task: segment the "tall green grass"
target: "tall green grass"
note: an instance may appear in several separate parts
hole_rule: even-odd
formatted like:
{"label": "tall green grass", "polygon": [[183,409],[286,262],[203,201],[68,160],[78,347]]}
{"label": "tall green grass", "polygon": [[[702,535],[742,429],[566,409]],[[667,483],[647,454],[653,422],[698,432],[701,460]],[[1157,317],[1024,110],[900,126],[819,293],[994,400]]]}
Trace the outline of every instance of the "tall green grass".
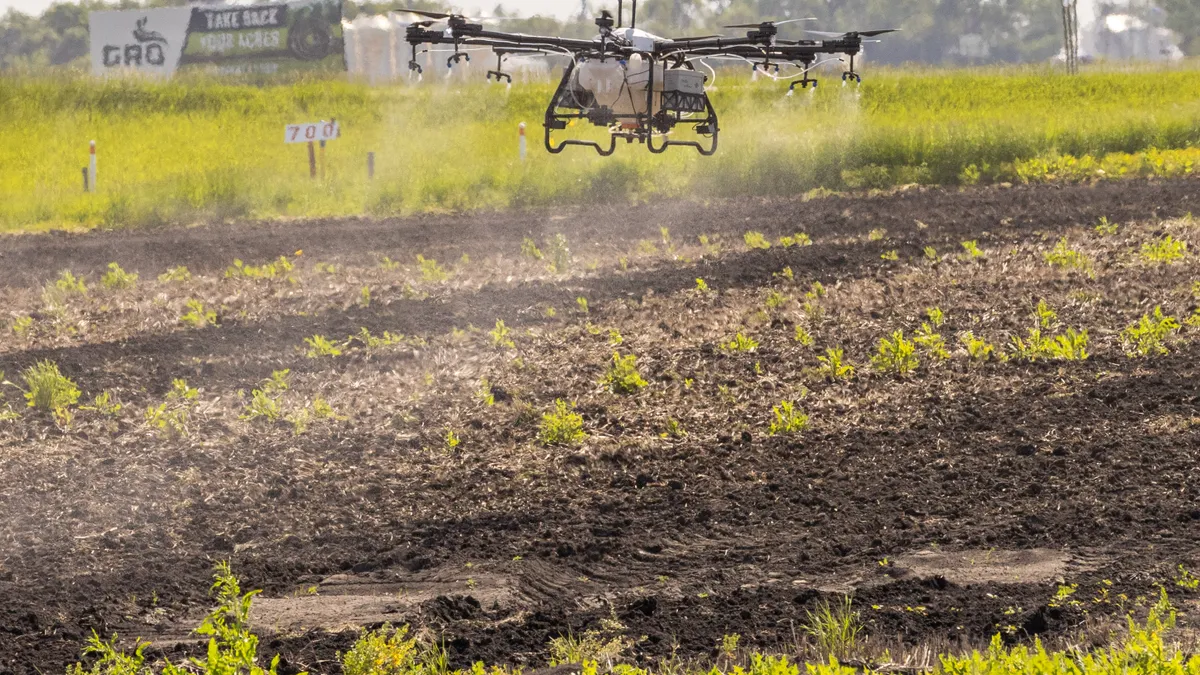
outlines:
{"label": "tall green grass", "polygon": [[[1093,174],[1064,172],[1076,178],[1094,174],[1114,152],[1135,155],[1115,162],[1131,173],[1191,171],[1200,155],[1200,71],[1094,72],[1071,78],[1040,69],[1024,70],[876,72],[857,90],[826,78],[823,88],[784,98],[782,85],[721,74],[713,98],[721,118],[721,149],[715,158],[702,158],[686,148],[653,157],[642,146],[621,144],[616,157],[602,158],[580,148],[552,157],[541,148],[541,120],[553,83],[513,86],[456,83],[376,88],[335,79],[249,87],[192,78],[163,82],[17,77],[0,78],[0,230],[154,224],[215,218],[392,214],[672,196],[785,195],[817,188],[880,187],[902,183],[943,183],[1039,179],[1056,167],[1087,167]],[[305,146],[283,144],[284,124],[334,118],[342,122],[343,136],[326,147],[324,179],[309,180]],[[99,143],[99,191],[83,194],[81,173],[92,138]],[[529,124],[530,156],[523,164],[517,158],[517,123]],[[599,138],[604,131],[581,126],[557,133]],[[377,153],[376,180],[367,180],[366,153]],[[1147,149],[1180,152],[1145,158]]]}

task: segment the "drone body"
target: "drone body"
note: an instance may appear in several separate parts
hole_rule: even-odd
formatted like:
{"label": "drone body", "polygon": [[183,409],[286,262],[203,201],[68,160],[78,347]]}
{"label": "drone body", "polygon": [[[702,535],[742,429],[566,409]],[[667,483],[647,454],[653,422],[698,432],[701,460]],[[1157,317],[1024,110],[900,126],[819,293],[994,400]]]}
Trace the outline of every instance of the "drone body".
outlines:
{"label": "drone body", "polygon": [[[558,154],[570,145],[591,147],[605,157],[615,152],[618,139],[642,143],[653,153],[661,153],[673,146],[693,147],[706,157],[716,152],[720,130],[716,113],[706,91],[706,76],[695,70],[693,63],[709,57],[741,59],[764,71],[789,64],[799,67],[802,74],[790,81],[789,92],[797,86],[815,88],[818,82],[808,75],[820,58],[841,55],[849,58],[849,69],[842,74],[843,81],[862,82],[853,65],[865,39],[893,30],[817,34],[827,39],[790,41],[777,39],[779,24],[806,19],[728,26],[749,29],[744,37],[709,36],[666,39],[636,28],[636,0],[630,28],[623,27],[623,0],[619,0],[617,20],[606,10],[596,20],[599,37],[587,40],[492,31],[464,16],[412,10],[398,10],[429,17],[408,27],[406,37],[414,55],[409,68],[420,73],[417,57],[420,45],[454,45],[446,64],[451,66],[471,56],[461,49],[468,46],[489,46],[498,57],[497,70],[487,72],[488,78],[513,80],[501,67],[507,54],[561,54],[571,59],[547,108],[544,122],[546,150]],[[567,139],[555,143],[552,133],[580,120],[608,129],[610,136],[608,145],[589,140]],[[674,140],[669,137],[677,125],[689,125],[701,140]],[[443,30],[430,28],[443,19],[449,26]]]}

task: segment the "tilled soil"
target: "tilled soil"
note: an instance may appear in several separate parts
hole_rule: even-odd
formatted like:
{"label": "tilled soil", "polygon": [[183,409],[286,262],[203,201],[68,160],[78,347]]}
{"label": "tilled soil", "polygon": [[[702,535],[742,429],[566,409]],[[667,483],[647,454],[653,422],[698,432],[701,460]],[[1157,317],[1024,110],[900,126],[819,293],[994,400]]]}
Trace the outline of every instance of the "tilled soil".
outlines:
{"label": "tilled soil", "polygon": [[[0,672],[57,672],[76,659],[90,631],[149,639],[173,658],[194,649],[214,562],[228,559],[246,588],[263,588],[254,613],[266,652],[282,652],[286,671],[337,672],[336,656],[363,626],[409,623],[443,637],[453,660],[544,665],[549,639],[616,617],[635,641],[631,660],[710,657],[724,634],[739,633],[744,647],[794,651],[807,614],[820,599],[851,592],[874,640],[897,648],[924,643],[951,649],[982,644],[993,634],[1083,640],[1166,583],[1188,617],[1192,598],[1174,579],[1200,562],[1200,418],[1195,327],[1172,333],[1164,354],[1127,358],[1119,332],[1158,305],[1183,320],[1195,312],[1196,257],[1158,266],[1139,259],[1140,245],[1168,234],[1200,244],[1200,229],[1185,216],[1200,204],[1200,180],[914,191],[875,196],[689,203],[387,220],[219,224],[183,229],[19,236],[0,239],[0,367],[12,381],[37,360],[51,359],[84,390],[82,404],[109,390],[122,411],[77,410],[69,425],[25,408],[19,390],[6,386],[4,400],[22,417],[0,423]],[[1058,311],[1044,330],[1089,329],[1089,359],[973,363],[958,340],[968,330],[1004,351],[1012,336],[1024,337],[1039,299]],[[927,355],[908,377],[873,373],[869,361],[882,336],[917,330],[933,305],[945,311],[946,361]],[[346,419],[313,420],[300,436],[290,423],[240,419],[261,380],[286,367],[292,386],[279,400],[292,414],[319,395]],[[157,433],[142,412],[164,401],[175,377],[201,390],[183,436]],[[573,402],[589,437],[576,447],[545,446],[537,424],[558,398]],[[600,383],[613,352],[636,355],[647,385],[634,395],[613,394]],[[520,254],[526,237],[541,246],[565,233],[574,261],[566,272]],[[234,258],[258,265],[284,254],[296,268],[276,279],[224,279]],[[788,399],[811,416],[804,433],[770,435],[772,408]],[[842,383],[816,373],[826,348],[843,348],[859,375]],[[1043,257],[1062,236],[1091,259],[1087,269],[1054,269]],[[65,268],[88,279],[90,293],[53,302],[44,290]],[[142,275],[135,289],[104,290],[98,282],[110,262]],[[772,240],[804,231],[813,245],[754,249],[742,242],[748,230]],[[305,340],[319,334],[345,342],[340,357],[307,358]],[[191,298],[216,312],[215,324],[199,329],[179,323]],[[405,335],[389,346],[345,341],[363,330]],[[451,277],[422,274],[416,255],[438,260]],[[753,352],[724,347],[737,332],[758,340]],[[159,273],[184,264],[190,281],[157,281]],[[1051,602],[1061,585],[1080,584],[1070,602]],[[985,257],[962,256],[964,240],[977,240]],[[1092,231],[1101,218],[1120,225],[1116,235]],[[813,336],[812,347],[795,340],[797,326]],[[32,326],[12,331],[9,324],[26,315]],[[501,318],[510,334],[490,333]]]}

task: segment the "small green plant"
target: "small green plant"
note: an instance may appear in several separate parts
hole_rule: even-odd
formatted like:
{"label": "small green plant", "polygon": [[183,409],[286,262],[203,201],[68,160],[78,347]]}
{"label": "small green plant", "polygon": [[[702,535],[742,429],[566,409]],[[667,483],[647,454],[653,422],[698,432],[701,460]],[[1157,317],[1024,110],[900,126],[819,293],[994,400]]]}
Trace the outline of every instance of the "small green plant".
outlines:
{"label": "small green plant", "polygon": [[564,274],[570,270],[572,258],[570,250],[566,236],[561,233],[556,233],[552,238],[545,243],[546,254],[550,260],[549,269],[552,273]]}
{"label": "small green plant", "polygon": [[753,249],[768,249],[772,246],[770,243],[762,233],[755,231],[748,231],[743,236],[744,241],[747,246]]}
{"label": "small green plant", "polygon": [[289,388],[288,378],[290,370],[273,371],[271,378],[265,380],[260,387],[252,390],[251,399],[238,418],[247,421],[252,421],[260,418],[273,423],[284,417],[284,410],[280,400],[284,391]]}
{"label": "small green plant", "polygon": [[399,335],[393,334],[388,331],[384,331],[382,336],[375,336],[366,327],[362,327],[359,333],[347,339],[347,345],[351,340],[356,341],[365,348],[370,349],[397,345],[402,343],[405,339],[403,335]]}
{"label": "small green plant", "polygon": [[54,286],[63,296],[78,295],[86,295],[87,291],[86,285],[82,277],[77,278],[68,270],[63,270],[60,274],[59,278],[54,282]]}
{"label": "small green plant", "polygon": [[480,381],[480,386],[476,393],[476,398],[485,405],[489,407],[494,406],[496,401],[493,391],[487,378],[482,378]]}
{"label": "small green plant", "polygon": [[915,353],[915,342],[905,340],[902,331],[894,331],[890,339],[881,337],[877,354],[872,359],[872,365],[880,372],[905,375],[915,370],[919,363]]}
{"label": "small green plant", "polygon": [[750,352],[755,350],[760,345],[757,341],[750,337],[748,337],[739,332],[729,342],[721,344],[721,348],[726,351],[735,352]]}
{"label": "small green plant", "polygon": [[614,328],[609,330],[609,338],[608,342],[610,346],[618,346],[623,344],[624,340],[623,336],[618,330]]}
{"label": "small green plant", "polygon": [[696,278],[696,290],[700,293],[704,294],[710,292],[709,286],[706,281],[702,278]]}
{"label": "small green plant", "polygon": [[1067,237],[1062,237],[1051,251],[1044,254],[1044,258],[1049,265],[1067,269],[1088,269],[1091,265],[1091,261],[1079,251],[1071,248]]}
{"label": "small green plant", "polygon": [[814,338],[802,325],[796,325],[794,332],[794,340],[801,345],[805,347],[812,347],[814,343]]}
{"label": "small green plant", "polygon": [[1107,217],[1100,217],[1098,224],[1094,227],[1094,231],[1101,236],[1112,236],[1117,234],[1119,227],[1117,223],[1110,223]]}
{"label": "small green plant", "polygon": [[811,246],[813,242],[809,235],[805,233],[796,233],[795,235],[782,237],[779,241],[780,245],[787,249],[793,246],[801,247]]}
{"label": "small green plant", "polygon": [[450,273],[434,259],[427,259],[422,255],[418,254],[416,258],[421,270],[422,278],[428,283],[440,283],[445,281],[450,278]]}
{"label": "small green plant", "polygon": [[70,408],[77,403],[81,393],[73,381],[62,374],[57,364],[51,361],[42,360],[22,371],[22,378],[26,386],[25,395],[28,407],[52,414],[64,423],[69,423],[72,417]]}
{"label": "small green plant", "polygon": [[738,633],[723,635],[720,646],[720,654],[728,661],[733,661],[737,655],[740,638]]}
{"label": "small green plant", "polygon": [[509,338],[510,330],[501,319],[497,319],[495,326],[489,333],[492,339],[493,346],[509,348],[510,349],[515,348],[515,344],[511,338]]}
{"label": "small green plant", "polygon": [[556,399],[554,412],[543,414],[539,432],[539,441],[545,445],[574,445],[580,443],[586,436],[583,430],[583,423],[582,416],[573,412],[566,402],[561,399]]}
{"label": "small green plant", "polygon": [[1141,256],[1144,261],[1151,263],[1171,264],[1185,257],[1187,252],[1188,242],[1174,239],[1171,235],[1167,235],[1161,239],[1143,243],[1141,250]]}
{"label": "small green plant", "polygon": [[615,394],[633,394],[649,384],[641,376],[637,367],[637,357],[631,354],[622,358],[619,353],[614,352],[611,363],[601,382]]}
{"label": "small green plant", "polygon": [[319,261],[314,264],[314,269],[319,273],[330,275],[334,275],[338,272],[336,265],[329,263]]}
{"label": "small green plant", "polygon": [[976,338],[972,331],[968,331],[959,338],[966,349],[971,360],[975,362],[981,362],[997,359],[997,353],[993,345],[982,339]]}
{"label": "small green plant", "polygon": [[[105,417],[115,418],[123,406],[114,400],[110,392],[104,391],[94,397],[90,405],[79,406],[81,410],[87,410],[96,412]],[[0,381],[3,381],[3,373],[0,373]]]}
{"label": "small green plant", "polygon": [[899,255],[897,250],[890,250],[885,252],[880,256],[882,260],[889,261],[899,261]]}
{"label": "small green plant", "polygon": [[826,599],[819,602],[815,610],[806,610],[806,622],[802,629],[813,639],[816,648],[821,656],[827,659],[832,658],[844,661],[853,655],[856,650],[863,627],[860,614],[852,606],[852,599],[848,594],[839,602],[832,602]]}
{"label": "small green plant", "polygon": [[371,292],[368,285],[364,285],[360,290],[358,303],[361,308],[368,308],[371,303]]}
{"label": "small green plant", "polygon": [[856,368],[844,359],[843,349],[829,348],[824,356],[819,356],[818,360],[821,364],[818,371],[823,377],[832,381],[841,381],[853,378]]}
{"label": "small green plant", "polygon": [[536,261],[540,261],[544,259],[544,254],[538,247],[533,239],[529,237],[525,237],[522,244],[521,251],[522,256],[529,258]]}
{"label": "small green plant", "polygon": [[445,437],[445,445],[448,450],[453,450],[459,446],[462,441],[455,431],[451,429],[452,430],[447,430]]}
{"label": "small green plant", "polygon": [[14,320],[11,326],[11,329],[14,334],[21,335],[25,333],[32,325],[34,320],[31,316],[25,315],[19,317]]}
{"label": "small green plant", "polygon": [[1174,580],[1176,586],[1184,589],[1193,591],[1200,587],[1200,579],[1187,569],[1183,564],[1178,564]]}
{"label": "small green plant", "polygon": [[1014,357],[1022,360],[1033,361],[1044,358],[1063,360],[1086,360],[1089,355],[1087,348],[1089,338],[1087,330],[1079,331],[1070,328],[1063,334],[1056,336],[1043,336],[1041,330],[1034,328],[1029,330],[1026,340],[1014,335],[1011,340],[1011,347]]}
{"label": "small green plant", "polygon": [[587,298],[582,296],[576,297],[576,304],[578,309],[581,314],[589,314],[589,304]]}
{"label": "small green plant", "polygon": [[940,360],[948,359],[950,355],[945,346],[945,342],[941,335],[940,336],[929,322],[924,322],[914,336],[913,341],[921,350],[924,354],[932,358]]}
{"label": "small green plant", "polygon": [[186,282],[191,280],[192,276],[190,272],[186,266],[176,266],[169,269],[158,276],[158,280],[163,283],[176,282]]}
{"label": "small green plant", "polygon": [[388,256],[384,256],[380,258],[379,266],[380,268],[387,271],[394,271],[400,267],[400,263],[392,259]]}
{"label": "small green plant", "polygon": [[715,242],[720,236],[714,236],[711,240],[708,235],[701,234],[698,238],[699,243],[705,250],[707,254],[714,256],[719,255],[721,249],[719,243]]}
{"label": "small green plant", "polygon": [[931,246],[927,246],[923,248],[923,252],[925,259],[931,262],[935,263],[940,261],[940,258],[935,248]]}
{"label": "small green plant", "polygon": [[1164,342],[1169,336],[1181,328],[1180,323],[1173,317],[1164,315],[1160,306],[1156,306],[1152,315],[1143,315],[1139,321],[1123,330],[1120,336],[1126,354],[1131,358],[1165,354],[1169,351]]}
{"label": "small green plant", "polygon": [[193,327],[198,329],[210,325],[216,325],[217,321],[217,315],[215,311],[207,310],[201,301],[194,299],[190,299],[185,303],[188,311],[180,317],[180,321]]}
{"label": "small green plant", "polygon": [[588,672],[595,669],[599,672],[615,672],[621,670],[619,662],[623,654],[634,646],[634,640],[624,635],[625,628],[615,617],[601,620],[599,629],[590,629],[578,637],[572,633],[552,639],[549,645],[550,657],[549,661],[552,666],[575,664],[583,665]]}
{"label": "small green plant", "polygon": [[787,296],[773,289],[768,292],[765,302],[765,305],[768,310],[773,310],[785,305],[788,301]]}
{"label": "small green plant", "polygon": [[408,638],[408,626],[393,629],[389,623],[377,629],[369,631],[364,629],[351,649],[340,657],[343,675],[414,675],[418,674],[441,675],[426,670],[426,661],[424,652],[415,638]]}
{"label": "small green plant", "polygon": [[773,273],[773,277],[782,278],[789,282],[794,281],[794,272],[790,266],[785,266],[781,271],[777,273]]}
{"label": "small green plant", "polygon": [[342,355],[342,350],[334,343],[330,341],[324,336],[318,334],[303,340],[309,346],[305,353],[306,357],[311,359],[315,359],[323,357],[336,357]]}
{"label": "small green plant", "polygon": [[769,427],[768,433],[774,435],[800,433],[808,427],[809,418],[806,414],[799,412],[791,401],[783,401],[772,409],[774,418]]}
{"label": "small green plant", "polygon": [[174,379],[165,401],[157,406],[152,405],[147,408],[145,416],[148,425],[161,437],[168,440],[175,440],[188,436],[190,431],[189,426],[190,416],[198,401],[198,390],[188,386],[186,380]]}
{"label": "small green plant", "polygon": [[885,238],[887,234],[887,230],[883,228],[878,228],[871,230],[868,234],[868,240],[873,242],[876,241],[880,241]]}
{"label": "small green plant", "polygon": [[285,256],[281,256],[275,261],[258,266],[245,264],[241,259],[235,259],[233,265],[225,269],[224,278],[229,279],[247,278],[254,279],[268,279],[283,278],[294,282],[290,274],[294,268],[294,264]]}
{"label": "small green plant", "polygon": [[687,433],[678,420],[671,418],[667,421],[664,431],[659,435],[664,438],[681,439],[687,436]]}
{"label": "small green plant", "polygon": [[984,256],[984,252],[979,248],[977,239],[968,241],[961,242],[961,245],[965,252],[965,255],[970,259],[976,259]]}
{"label": "small green plant", "polygon": [[1037,320],[1038,325],[1043,329],[1051,329],[1057,322],[1057,313],[1046,303],[1044,299],[1040,299],[1035,309],[1034,315]]}
{"label": "small green plant", "polygon": [[101,284],[106,288],[110,290],[117,290],[131,288],[135,286],[139,275],[135,273],[129,273],[122,269],[119,264],[115,262],[110,262],[107,267],[108,271],[101,277]]}
{"label": "small green plant", "polygon": [[941,327],[945,321],[945,313],[938,307],[933,307],[926,310],[926,315],[934,327]]}

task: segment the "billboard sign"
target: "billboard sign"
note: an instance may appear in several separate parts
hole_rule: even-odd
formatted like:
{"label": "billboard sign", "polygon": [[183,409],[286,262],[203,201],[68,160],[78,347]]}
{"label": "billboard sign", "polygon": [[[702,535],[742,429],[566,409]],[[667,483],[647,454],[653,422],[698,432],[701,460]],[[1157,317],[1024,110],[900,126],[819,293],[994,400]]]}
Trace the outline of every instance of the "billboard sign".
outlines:
{"label": "billboard sign", "polygon": [[210,72],[218,74],[273,74],[299,70],[345,70],[340,0],[295,0],[257,5],[210,5],[158,9],[90,12],[90,26],[93,73],[100,74],[135,72],[156,75],[169,75],[179,70]]}

